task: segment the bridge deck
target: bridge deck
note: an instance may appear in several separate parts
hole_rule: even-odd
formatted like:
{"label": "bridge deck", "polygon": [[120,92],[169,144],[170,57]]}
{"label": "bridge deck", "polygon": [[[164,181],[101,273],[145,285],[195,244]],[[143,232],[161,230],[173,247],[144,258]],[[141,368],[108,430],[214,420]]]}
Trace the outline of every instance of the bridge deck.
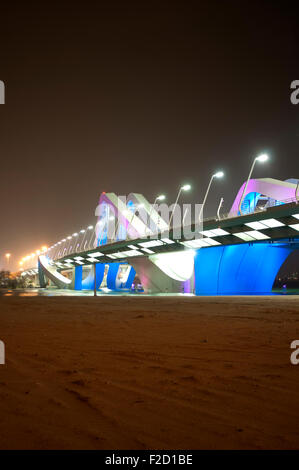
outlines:
{"label": "bridge deck", "polygon": [[185,227],[178,238],[177,232],[173,231],[166,235],[162,233],[150,238],[128,239],[106,244],[91,250],[69,254],[58,260],[52,261],[60,268],[70,268],[76,265],[83,265],[98,262],[102,263],[125,262],[135,257],[167,252],[180,251],[186,248],[192,249],[203,248],[209,248],[214,246],[265,242],[274,243],[299,244],[299,205],[294,202],[269,208],[260,212],[219,220],[211,220],[203,221],[202,227],[198,227],[194,224],[189,227]]}

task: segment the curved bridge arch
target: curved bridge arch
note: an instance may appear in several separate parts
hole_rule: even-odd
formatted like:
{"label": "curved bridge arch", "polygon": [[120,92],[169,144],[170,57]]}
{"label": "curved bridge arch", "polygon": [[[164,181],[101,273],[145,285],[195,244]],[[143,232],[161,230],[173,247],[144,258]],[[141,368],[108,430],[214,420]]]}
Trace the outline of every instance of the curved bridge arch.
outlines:
{"label": "curved bridge arch", "polygon": [[42,269],[43,274],[48,278],[59,288],[71,287],[72,281],[58,272],[56,267],[51,264],[50,263],[48,258],[44,255],[40,255],[38,259],[39,263],[39,269]]}
{"label": "curved bridge arch", "polygon": [[[244,198],[248,197],[248,195],[256,193],[277,201],[283,201],[289,199],[296,198],[297,185],[288,181],[282,181],[270,178],[264,178],[262,179],[251,179],[248,184],[246,192],[244,195]],[[240,188],[235,199],[230,211],[230,214],[237,215],[238,213],[239,204],[241,200],[246,183],[245,181]]]}

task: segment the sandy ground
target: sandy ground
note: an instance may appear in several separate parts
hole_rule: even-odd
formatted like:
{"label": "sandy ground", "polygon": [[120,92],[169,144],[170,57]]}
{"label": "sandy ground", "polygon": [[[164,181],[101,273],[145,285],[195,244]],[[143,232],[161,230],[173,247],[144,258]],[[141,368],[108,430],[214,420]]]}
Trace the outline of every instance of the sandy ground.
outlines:
{"label": "sandy ground", "polygon": [[0,366],[0,449],[241,449],[282,449],[299,448],[299,367],[290,364],[290,342],[299,338],[299,297],[251,297],[204,298],[182,297],[0,297],[0,339],[6,343],[6,364]]}

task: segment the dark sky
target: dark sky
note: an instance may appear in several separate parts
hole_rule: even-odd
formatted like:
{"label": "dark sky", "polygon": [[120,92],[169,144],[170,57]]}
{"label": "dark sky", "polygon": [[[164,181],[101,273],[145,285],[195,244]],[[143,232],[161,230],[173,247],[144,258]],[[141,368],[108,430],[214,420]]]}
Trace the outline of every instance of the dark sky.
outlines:
{"label": "dark sky", "polygon": [[227,173],[225,179],[216,183],[208,202],[206,215],[214,213],[221,195],[225,198],[224,210],[228,211],[241,184],[247,176],[252,159],[258,152],[268,150],[272,162],[256,167],[255,176],[283,179],[299,176],[299,107],[290,103],[290,82],[299,78],[298,61],[298,16],[293,1],[164,1],[110,1],[103,2],[38,2],[1,2],[0,77],[6,84],[6,104],[0,107],[0,190],[2,211],[0,239],[1,264],[4,265],[4,253],[10,251],[16,263],[23,256],[45,244],[49,245],[95,221],[94,211],[101,191],[112,191],[122,195],[140,191],[150,200],[163,191],[173,203],[178,187],[183,183],[190,182],[194,188],[184,202],[201,202],[211,173],[221,168]]}

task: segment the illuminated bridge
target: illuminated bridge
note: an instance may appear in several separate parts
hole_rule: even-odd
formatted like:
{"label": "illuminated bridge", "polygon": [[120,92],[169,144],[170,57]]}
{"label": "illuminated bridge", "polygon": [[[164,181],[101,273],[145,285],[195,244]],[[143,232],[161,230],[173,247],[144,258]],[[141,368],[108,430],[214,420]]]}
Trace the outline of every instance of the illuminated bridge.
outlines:
{"label": "illuminated bridge", "polygon": [[[38,270],[25,270],[24,274],[38,274],[40,286],[54,285],[58,287],[78,290],[85,289],[95,289],[101,291],[130,291],[139,289],[147,293],[194,293],[198,295],[253,294],[271,293],[274,280],[280,268],[290,254],[299,247],[299,211],[298,180],[281,181],[269,179],[251,179],[248,184],[241,187],[229,213],[215,218],[205,219],[201,225],[189,224],[188,229],[178,237],[177,232],[173,227],[168,231],[169,225],[151,204],[141,194],[133,194],[124,202],[113,193],[101,194],[97,211],[98,221],[95,228],[86,229],[51,246],[46,253],[40,255],[38,259]],[[190,238],[191,232],[197,235]]]}

